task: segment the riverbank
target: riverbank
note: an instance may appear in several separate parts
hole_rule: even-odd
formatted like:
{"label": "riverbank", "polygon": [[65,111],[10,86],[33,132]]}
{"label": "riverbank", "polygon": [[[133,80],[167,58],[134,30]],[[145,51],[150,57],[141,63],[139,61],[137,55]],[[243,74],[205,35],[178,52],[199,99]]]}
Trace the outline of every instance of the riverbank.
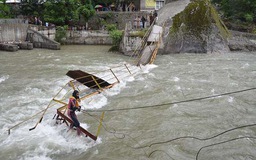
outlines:
{"label": "riverbank", "polygon": [[236,31],[232,30],[230,30],[230,32],[232,36],[229,38],[228,45],[231,51],[250,51],[248,52],[252,51],[256,51],[256,34],[249,33],[245,32]]}
{"label": "riverbank", "polygon": [[[164,25],[165,27],[163,39],[163,44],[159,52],[160,54],[181,53],[223,53],[231,51],[242,51],[247,52],[256,51],[256,35],[252,34],[229,30],[218,15],[214,10],[213,6],[207,4],[202,1],[198,2],[193,2],[189,0],[180,0],[178,1],[173,1],[167,4],[162,8],[158,12],[159,17],[157,23],[159,25]],[[212,13],[210,14],[206,13],[202,14],[203,10],[198,10],[194,7],[199,5],[204,6],[205,10],[211,9]],[[207,22],[207,19],[211,19],[210,23]],[[200,15],[202,17],[197,17]]]}

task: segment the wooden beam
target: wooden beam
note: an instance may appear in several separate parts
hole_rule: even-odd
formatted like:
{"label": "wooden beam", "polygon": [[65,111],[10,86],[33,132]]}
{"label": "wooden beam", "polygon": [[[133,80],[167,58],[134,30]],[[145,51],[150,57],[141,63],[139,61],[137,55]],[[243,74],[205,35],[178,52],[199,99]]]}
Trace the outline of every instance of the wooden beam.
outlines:
{"label": "wooden beam", "polygon": [[[95,141],[97,140],[97,136],[94,135],[89,132],[80,126],[78,127],[81,131],[82,132],[87,136],[88,136]],[[74,122],[65,115],[58,110],[57,109],[57,114],[70,123],[72,123]]]}

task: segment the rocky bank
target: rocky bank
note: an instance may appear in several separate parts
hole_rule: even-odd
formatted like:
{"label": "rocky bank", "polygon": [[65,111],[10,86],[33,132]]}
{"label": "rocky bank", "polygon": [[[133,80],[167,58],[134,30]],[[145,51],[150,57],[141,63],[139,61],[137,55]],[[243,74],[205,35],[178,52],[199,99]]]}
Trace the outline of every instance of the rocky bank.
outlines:
{"label": "rocky bank", "polygon": [[227,29],[227,28],[220,18],[217,12],[208,0],[203,1],[201,0],[177,0],[175,1],[171,1],[158,11],[158,17],[157,24],[163,26],[164,26],[163,42],[160,50],[159,51],[160,54],[181,53],[220,53],[232,51],[256,51],[256,35],[254,34],[243,33],[235,31],[231,31]]}

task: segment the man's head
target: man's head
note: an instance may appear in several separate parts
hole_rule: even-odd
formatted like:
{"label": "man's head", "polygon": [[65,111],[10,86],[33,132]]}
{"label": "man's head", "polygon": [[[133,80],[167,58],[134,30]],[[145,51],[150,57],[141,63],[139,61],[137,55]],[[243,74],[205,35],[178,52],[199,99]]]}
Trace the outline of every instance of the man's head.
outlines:
{"label": "man's head", "polygon": [[76,98],[77,99],[79,99],[79,91],[75,90],[74,91],[72,94],[72,96]]}

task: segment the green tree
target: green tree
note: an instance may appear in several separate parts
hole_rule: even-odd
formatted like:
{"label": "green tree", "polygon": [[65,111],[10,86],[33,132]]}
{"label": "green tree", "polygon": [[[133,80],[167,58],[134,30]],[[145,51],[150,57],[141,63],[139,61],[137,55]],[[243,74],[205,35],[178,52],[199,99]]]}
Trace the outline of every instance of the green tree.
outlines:
{"label": "green tree", "polygon": [[77,9],[81,4],[79,0],[58,0],[60,1],[53,0],[49,0],[45,2],[44,5],[43,17],[45,21],[56,24],[57,25],[62,25],[69,24],[72,20],[72,22],[77,21],[79,17],[77,11]]}
{"label": "green tree", "polygon": [[237,20],[244,22],[253,22],[253,19],[256,23],[256,0],[212,0],[213,3],[216,3],[220,5],[220,8],[223,12],[225,17],[230,19],[234,21],[238,21]]}
{"label": "green tree", "polygon": [[58,26],[57,25],[56,30],[55,40],[60,43],[63,44],[62,39],[66,37],[66,31],[68,28],[68,26]]}
{"label": "green tree", "polygon": [[121,42],[122,38],[123,32],[122,30],[118,30],[116,24],[107,24],[106,26],[108,31],[110,34],[110,36],[112,39],[114,47],[118,50],[120,42]]}
{"label": "green tree", "polygon": [[6,0],[0,0],[0,18],[10,18],[11,16],[10,7],[6,5]]}
{"label": "green tree", "polygon": [[95,13],[95,9],[93,7],[91,0],[89,0],[89,2],[88,0],[86,4],[84,1],[80,1],[82,2],[80,6],[79,6],[77,10],[78,14],[82,16],[84,18],[85,22],[87,22],[89,18],[93,16]]}
{"label": "green tree", "polygon": [[21,0],[20,11],[22,15],[29,16],[33,16],[42,17],[44,7],[43,9],[43,6],[44,0]]}

